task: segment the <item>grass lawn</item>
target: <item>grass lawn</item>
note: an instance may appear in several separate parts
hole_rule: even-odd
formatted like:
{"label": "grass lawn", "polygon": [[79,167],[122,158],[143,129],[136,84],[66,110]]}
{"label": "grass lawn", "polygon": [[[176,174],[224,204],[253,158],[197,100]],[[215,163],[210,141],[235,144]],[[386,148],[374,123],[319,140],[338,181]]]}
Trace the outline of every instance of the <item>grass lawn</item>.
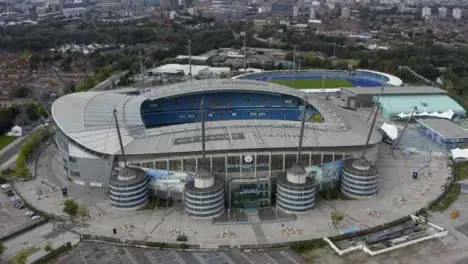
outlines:
{"label": "grass lawn", "polygon": [[0,136],[0,149],[2,149],[16,139],[16,137],[8,136]]}
{"label": "grass lawn", "polygon": [[354,85],[350,82],[346,80],[338,79],[323,79],[325,80],[317,79],[310,79],[308,80],[273,80],[270,82],[274,83],[287,86],[298,89],[312,89],[333,88],[350,87],[354,87]]}

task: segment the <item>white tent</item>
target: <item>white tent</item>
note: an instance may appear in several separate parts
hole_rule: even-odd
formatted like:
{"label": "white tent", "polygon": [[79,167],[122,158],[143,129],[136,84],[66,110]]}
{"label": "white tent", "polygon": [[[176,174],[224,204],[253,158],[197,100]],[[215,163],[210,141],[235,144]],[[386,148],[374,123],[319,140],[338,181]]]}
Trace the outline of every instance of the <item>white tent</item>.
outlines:
{"label": "white tent", "polygon": [[7,136],[11,136],[20,137],[22,136],[22,128],[18,126],[13,126],[15,127],[12,127],[11,131],[7,133]]}
{"label": "white tent", "polygon": [[396,126],[387,123],[383,123],[380,129],[385,132],[390,139],[393,140],[397,139],[398,135],[398,130]]}
{"label": "white tent", "polygon": [[451,152],[452,157],[454,160],[459,159],[463,159],[468,160],[468,149],[464,149],[456,148],[457,149],[452,149]]}
{"label": "white tent", "polygon": [[[413,114],[413,116],[430,117],[434,117],[447,119],[451,120],[455,114],[453,110],[450,109],[446,111],[441,113],[437,112],[428,113],[428,112],[417,113]],[[402,113],[398,114],[398,117],[402,118],[402,119],[410,117],[411,113],[409,114]]]}

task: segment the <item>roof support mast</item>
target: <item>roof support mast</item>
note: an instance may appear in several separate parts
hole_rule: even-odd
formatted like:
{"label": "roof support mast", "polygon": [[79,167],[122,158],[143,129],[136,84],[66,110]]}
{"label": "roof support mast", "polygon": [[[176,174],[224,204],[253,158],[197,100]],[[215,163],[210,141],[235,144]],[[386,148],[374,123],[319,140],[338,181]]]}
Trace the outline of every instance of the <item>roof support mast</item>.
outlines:
{"label": "roof support mast", "polygon": [[205,109],[204,102],[204,98],[202,95],[201,102],[201,108],[200,110],[201,114],[201,118],[202,136],[202,162],[203,162],[202,166],[205,167],[206,163],[206,150],[205,131]]}
{"label": "roof support mast", "polygon": [[402,131],[395,141],[394,142],[391,147],[393,149],[397,148],[398,144],[399,146],[400,141],[413,117],[417,110],[417,108],[418,107],[414,106],[413,110],[408,118]]}
{"label": "roof support mast", "polygon": [[116,126],[117,132],[118,137],[121,150],[122,156],[124,162],[124,166],[127,167],[126,155],[125,155],[122,138],[121,135],[120,129],[117,117],[117,111],[115,108],[113,111],[113,114]]}
{"label": "roof support mast", "polygon": [[188,43],[188,47],[189,63],[189,77],[191,80],[192,76],[192,65],[191,50],[191,41],[189,38]]}
{"label": "roof support mast", "polygon": [[[372,123],[368,134],[364,148],[364,150],[362,154],[362,158],[365,158],[365,155],[368,149],[369,142],[375,125],[376,120],[379,110],[379,106],[380,102],[378,100],[376,103],[374,116],[373,117]],[[382,93],[383,88],[382,86],[381,91]]]}
{"label": "roof support mast", "polygon": [[302,115],[301,126],[299,140],[299,144],[298,148],[297,159],[296,161],[299,165],[300,161],[301,151],[302,151],[303,139],[305,124],[307,109],[308,104],[307,103],[307,94],[306,97],[304,99],[304,107]]}

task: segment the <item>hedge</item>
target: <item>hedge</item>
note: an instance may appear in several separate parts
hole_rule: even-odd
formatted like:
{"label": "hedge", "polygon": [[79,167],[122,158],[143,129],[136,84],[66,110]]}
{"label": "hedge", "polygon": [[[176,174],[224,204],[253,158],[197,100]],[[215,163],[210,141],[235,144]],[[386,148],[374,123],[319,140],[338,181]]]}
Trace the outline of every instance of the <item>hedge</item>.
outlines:
{"label": "hedge", "polygon": [[27,163],[32,153],[40,144],[48,139],[52,135],[50,131],[46,129],[42,129],[37,131],[27,139],[27,140],[23,145],[20,151],[16,160],[16,164],[15,175],[23,177],[28,177],[32,175],[27,165]]}
{"label": "hedge", "polygon": [[50,263],[53,259],[62,254],[72,249],[72,246],[70,242],[67,242],[67,243],[51,251],[46,255],[44,257],[40,258],[33,262],[31,263],[36,264],[41,264]]}

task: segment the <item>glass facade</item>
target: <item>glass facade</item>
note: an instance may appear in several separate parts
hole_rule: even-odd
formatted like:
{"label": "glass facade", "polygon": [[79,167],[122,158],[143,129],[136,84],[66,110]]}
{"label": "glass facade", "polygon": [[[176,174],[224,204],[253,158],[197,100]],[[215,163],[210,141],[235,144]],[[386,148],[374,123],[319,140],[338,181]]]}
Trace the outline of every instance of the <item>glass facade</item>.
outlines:
{"label": "glass facade", "polygon": [[[226,204],[226,208],[241,209],[268,207],[275,204],[277,187],[276,177],[297,162],[297,152],[255,152],[254,153],[224,154],[219,154],[207,155],[205,168],[211,171],[214,176],[221,179],[225,182]],[[143,166],[154,164],[155,169],[176,171],[195,172],[202,166],[203,161],[201,156],[188,156],[171,159],[172,158],[151,161],[144,161],[140,163]],[[350,153],[336,152],[315,152],[305,151],[300,155],[299,162],[305,167],[318,166],[328,163],[335,162],[353,157]],[[337,183],[339,179],[334,179]],[[308,205],[312,206],[312,202]]]}

